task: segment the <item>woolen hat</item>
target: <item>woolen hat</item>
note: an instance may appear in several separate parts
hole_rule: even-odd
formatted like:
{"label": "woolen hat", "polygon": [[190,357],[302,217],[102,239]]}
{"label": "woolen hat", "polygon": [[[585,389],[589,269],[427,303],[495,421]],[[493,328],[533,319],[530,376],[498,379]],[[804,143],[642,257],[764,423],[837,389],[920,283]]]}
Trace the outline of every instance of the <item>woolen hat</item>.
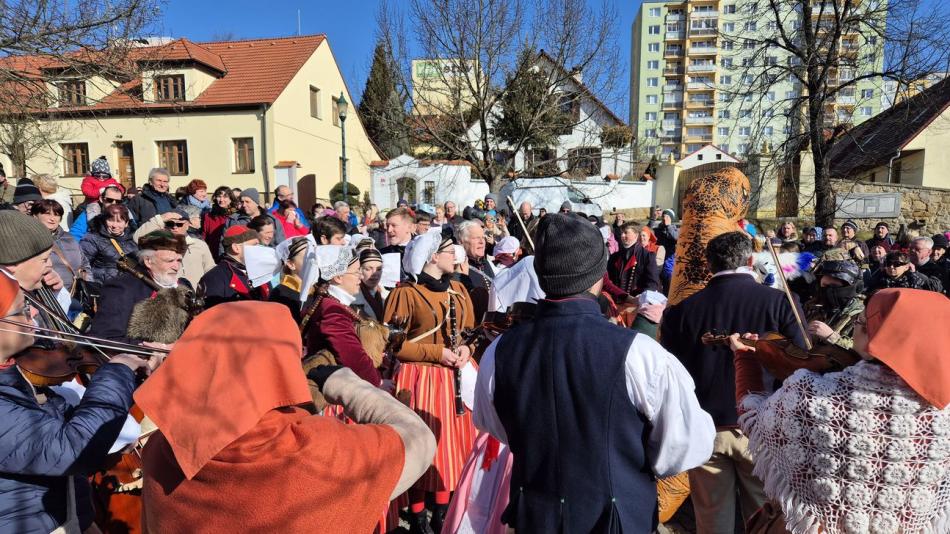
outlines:
{"label": "woolen hat", "polygon": [[90,175],[105,178],[111,178],[112,176],[108,161],[105,156],[101,156],[91,163]]}
{"label": "woolen hat", "polygon": [[883,226],[889,230],[889,227],[887,223],[883,221],[879,221],[875,226],[875,230],[876,229]]}
{"label": "woolen hat", "polygon": [[675,220],[676,216],[674,210],[667,208],[669,209],[664,209],[661,214],[662,215],[664,214],[669,215],[672,220]]}
{"label": "woolen hat", "polygon": [[562,297],[582,293],[602,279],[607,267],[608,252],[601,235],[597,228],[584,218],[570,214],[551,214],[542,219],[538,227],[535,242],[535,256],[534,266],[540,286],[548,297]]}
{"label": "woolen hat", "polygon": [[52,233],[35,218],[13,210],[0,210],[0,261],[0,265],[15,265],[39,255],[53,247],[54,241]]}
{"label": "woolen hat", "polygon": [[256,188],[247,188],[242,191],[240,195],[241,197],[245,197],[249,198],[257,204],[257,205],[261,205],[260,198],[260,194]]}
{"label": "woolen hat", "polygon": [[570,211],[572,210],[572,205],[570,201],[565,201],[561,204],[560,209],[562,212],[563,210]]}
{"label": "woolen hat", "polygon": [[13,204],[18,204],[30,201],[39,201],[43,198],[39,189],[29,178],[23,178],[18,181],[14,191]]}
{"label": "woolen hat", "polygon": [[938,248],[947,249],[950,244],[950,240],[948,240],[947,236],[943,234],[939,233],[932,236],[933,246],[934,249]]}
{"label": "woolen hat", "polygon": [[858,227],[856,223],[852,220],[849,219],[844,223],[841,225],[842,230],[847,227],[851,227],[854,232],[858,232]]}

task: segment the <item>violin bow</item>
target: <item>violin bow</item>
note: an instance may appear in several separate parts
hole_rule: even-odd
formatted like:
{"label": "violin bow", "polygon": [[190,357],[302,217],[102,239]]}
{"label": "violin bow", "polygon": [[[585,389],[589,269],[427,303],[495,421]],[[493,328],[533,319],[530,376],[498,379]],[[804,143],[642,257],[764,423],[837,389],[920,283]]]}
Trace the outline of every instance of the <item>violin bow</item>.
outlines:
{"label": "violin bow", "polygon": [[780,280],[781,287],[791,307],[797,323],[802,333],[806,348],[809,352],[813,347],[812,343],[798,308],[795,303],[785,278],[784,271],[780,262],[774,246],[766,239],[766,246],[770,252],[777,269],[776,278]]}
{"label": "violin bow", "polygon": [[535,247],[533,241],[519,212],[515,209],[514,202],[511,196],[507,196],[506,199],[508,205],[512,212],[518,220],[520,225],[523,229],[524,235],[530,245],[533,251]]}

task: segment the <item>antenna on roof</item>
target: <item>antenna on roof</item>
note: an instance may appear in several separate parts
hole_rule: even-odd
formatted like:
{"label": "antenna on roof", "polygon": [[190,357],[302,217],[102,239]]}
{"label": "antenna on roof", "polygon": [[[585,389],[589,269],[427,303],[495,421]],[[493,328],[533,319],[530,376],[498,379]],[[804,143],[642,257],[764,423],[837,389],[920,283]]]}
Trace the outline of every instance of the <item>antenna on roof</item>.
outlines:
{"label": "antenna on roof", "polygon": [[297,11],[297,36],[301,36],[301,12],[299,8]]}

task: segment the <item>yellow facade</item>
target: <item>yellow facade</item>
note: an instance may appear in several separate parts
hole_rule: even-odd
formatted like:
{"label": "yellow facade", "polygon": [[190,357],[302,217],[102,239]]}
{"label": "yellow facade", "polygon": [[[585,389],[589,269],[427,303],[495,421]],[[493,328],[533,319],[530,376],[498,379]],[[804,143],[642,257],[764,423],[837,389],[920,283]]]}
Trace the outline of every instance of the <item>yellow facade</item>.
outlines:
{"label": "yellow facade", "polygon": [[938,188],[950,189],[950,174],[946,173],[950,165],[950,133],[950,109],[945,110],[902,148],[899,155],[895,152],[894,156],[897,156],[891,166],[884,165],[867,172],[860,178],[865,181],[887,182]]}
{"label": "yellow facade", "polygon": [[[188,173],[171,177],[172,191],[196,178],[205,181],[210,190],[222,185],[243,188],[256,187],[263,195],[274,189],[274,166],[280,161],[298,161],[297,178],[314,175],[316,182],[316,197],[327,198],[330,190],[341,178],[341,133],[338,119],[333,118],[334,100],[343,92],[350,103],[348,116],[345,122],[348,181],[364,192],[370,189],[370,162],[379,158],[360,121],[328,42],[323,40],[271,105],[216,106],[205,109],[188,109],[186,105],[177,112],[159,111],[111,112],[60,120],[61,140],[26,162],[29,174],[48,173],[60,178],[60,184],[78,195],[82,176],[67,176],[61,145],[72,143],[86,143],[90,161],[105,155],[117,180],[123,173],[119,167],[122,149],[130,142],[135,186],[145,185],[149,169],[160,166],[159,141],[186,141]],[[154,100],[153,77],[157,74],[185,74],[186,100],[193,101],[214,81],[214,77],[201,67],[182,67],[143,72],[143,97],[146,102]],[[254,172],[236,172],[235,142],[236,138],[253,138]],[[311,116],[311,88],[319,88],[319,118]],[[10,172],[12,165],[6,156],[0,155],[0,163]],[[88,98],[98,100],[105,95],[97,92]],[[94,86],[108,85],[87,83],[87,92]]]}

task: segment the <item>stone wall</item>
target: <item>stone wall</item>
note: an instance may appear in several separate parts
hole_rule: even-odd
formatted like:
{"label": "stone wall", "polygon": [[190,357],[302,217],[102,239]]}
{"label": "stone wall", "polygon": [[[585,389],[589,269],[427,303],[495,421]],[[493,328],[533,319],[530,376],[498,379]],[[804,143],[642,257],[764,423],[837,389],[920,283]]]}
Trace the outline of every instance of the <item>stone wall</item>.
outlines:
{"label": "stone wall", "polygon": [[[869,182],[858,182],[847,180],[832,180],[832,186],[836,193],[887,193],[896,192],[901,194],[901,214],[895,218],[885,218],[892,232],[896,232],[901,224],[907,225],[908,229],[918,231],[920,235],[930,236],[936,233],[950,230],[950,190],[918,186]],[[880,219],[863,218],[854,220],[860,230],[871,230]],[[839,227],[846,219],[836,219],[835,224]]]}

